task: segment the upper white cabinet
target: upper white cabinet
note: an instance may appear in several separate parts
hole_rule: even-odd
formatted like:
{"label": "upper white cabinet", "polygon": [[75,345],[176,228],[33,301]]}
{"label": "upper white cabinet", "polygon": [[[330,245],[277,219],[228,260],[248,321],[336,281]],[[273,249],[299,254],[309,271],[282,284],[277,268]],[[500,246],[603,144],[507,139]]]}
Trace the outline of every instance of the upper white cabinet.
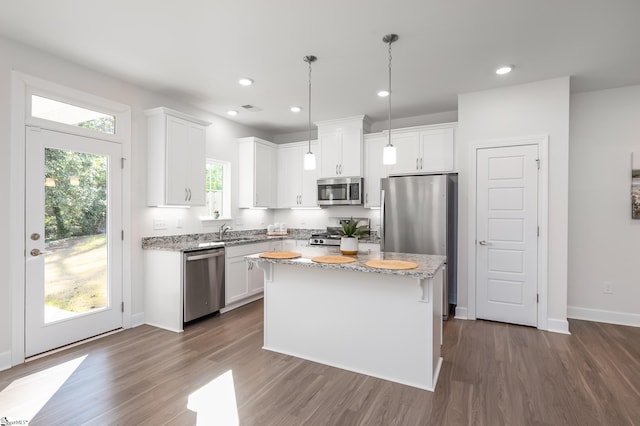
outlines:
{"label": "upper white cabinet", "polygon": [[239,166],[238,164],[239,188],[239,208],[251,208],[256,207],[267,208],[276,206],[276,168],[277,160],[276,145],[264,140],[254,137],[238,139]]}
{"label": "upper white cabinet", "polygon": [[370,126],[365,116],[361,115],[342,119],[319,122],[314,123],[318,126],[318,139],[320,146],[320,173],[319,178],[328,178],[340,176],[345,177],[359,177],[363,176],[362,158],[364,133],[368,131]]}
{"label": "upper white cabinet", "polygon": [[410,174],[423,173],[450,172],[454,170],[454,142],[455,122],[438,125],[424,126],[392,130],[392,142],[397,151],[397,163],[389,168],[389,174]]}
{"label": "upper white cabinet", "polygon": [[205,204],[206,135],[206,128],[210,123],[164,107],[160,107],[146,111],[147,119],[147,135],[148,139],[147,148],[147,202],[150,206],[173,205],[199,206]]}
{"label": "upper white cabinet", "polygon": [[[277,152],[278,157],[277,184],[278,199],[277,206],[281,208],[310,207],[317,207],[317,187],[318,169],[314,170],[304,170],[303,158],[308,149],[308,142],[302,142],[282,145],[279,145]],[[317,141],[312,141],[311,146],[312,152],[317,153],[318,149],[318,145]]]}
{"label": "upper white cabinet", "polygon": [[390,167],[383,164],[383,149],[387,142],[387,137],[381,133],[364,135],[365,166],[364,181],[364,206],[368,208],[380,206],[380,179],[388,176],[388,171]]}

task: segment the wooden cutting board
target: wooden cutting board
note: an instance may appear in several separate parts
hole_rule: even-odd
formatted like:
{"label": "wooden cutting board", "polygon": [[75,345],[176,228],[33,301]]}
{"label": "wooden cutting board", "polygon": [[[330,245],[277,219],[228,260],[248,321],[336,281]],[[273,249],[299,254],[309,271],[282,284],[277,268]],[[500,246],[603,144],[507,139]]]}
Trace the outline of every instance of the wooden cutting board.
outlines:
{"label": "wooden cutting board", "polygon": [[276,259],[292,259],[301,257],[301,254],[296,252],[282,251],[274,251],[272,252],[264,252],[259,255],[259,257],[263,258]]}
{"label": "wooden cutting board", "polygon": [[355,258],[345,256],[331,255],[321,256],[315,257],[310,260],[317,263],[334,264],[344,264],[351,263],[355,262]]}
{"label": "wooden cutting board", "polygon": [[374,268],[383,269],[400,270],[415,269],[419,265],[413,262],[397,260],[370,260],[365,263],[365,265]]}

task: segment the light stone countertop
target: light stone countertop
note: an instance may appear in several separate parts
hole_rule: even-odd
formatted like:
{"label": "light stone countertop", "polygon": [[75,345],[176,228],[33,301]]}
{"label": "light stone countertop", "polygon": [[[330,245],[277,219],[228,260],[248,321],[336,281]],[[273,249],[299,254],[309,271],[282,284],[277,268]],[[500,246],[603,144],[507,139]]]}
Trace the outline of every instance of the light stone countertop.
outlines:
{"label": "light stone countertop", "polygon": [[[311,258],[318,256],[340,254],[335,250],[331,250],[326,248],[310,247],[300,247],[293,251],[301,253],[302,257],[293,259],[274,259],[262,258],[257,254],[244,257],[251,262],[262,262],[276,264],[284,264],[315,268],[341,270],[407,276],[424,279],[433,277],[438,270],[446,262],[446,256],[401,253],[389,252],[377,252],[369,253],[359,252],[355,262],[346,264],[328,264],[312,262]],[[365,265],[366,262],[375,259],[398,260],[418,263],[418,267],[414,269],[402,270],[396,270],[373,268]]]}

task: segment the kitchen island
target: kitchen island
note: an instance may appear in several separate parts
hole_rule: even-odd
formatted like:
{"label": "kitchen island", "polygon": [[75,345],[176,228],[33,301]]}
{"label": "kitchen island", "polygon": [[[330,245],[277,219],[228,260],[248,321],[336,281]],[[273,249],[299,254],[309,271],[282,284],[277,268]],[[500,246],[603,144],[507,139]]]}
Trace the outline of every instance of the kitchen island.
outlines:
{"label": "kitchen island", "polygon": [[[445,260],[444,256],[421,255],[384,252],[358,255],[355,262],[346,264],[327,264],[312,262],[311,257],[327,254],[322,249],[303,248],[300,259],[266,259],[253,254],[246,259],[257,264],[265,273],[264,319],[264,349],[281,353],[431,391],[435,388],[442,360],[440,353],[442,338],[442,270]],[[393,270],[373,268],[364,264],[371,259],[401,260],[418,263],[418,268],[406,270]]]}

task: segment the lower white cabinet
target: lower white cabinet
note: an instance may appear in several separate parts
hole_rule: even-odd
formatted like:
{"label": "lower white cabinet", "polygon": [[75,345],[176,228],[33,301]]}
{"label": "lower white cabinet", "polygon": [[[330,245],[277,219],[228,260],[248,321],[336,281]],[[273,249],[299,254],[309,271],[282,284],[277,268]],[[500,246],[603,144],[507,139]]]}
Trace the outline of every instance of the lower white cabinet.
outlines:
{"label": "lower white cabinet", "polygon": [[220,312],[225,312],[233,309],[258,299],[262,297],[264,288],[264,278],[263,271],[253,264],[245,260],[245,256],[258,253],[280,249],[281,242],[278,240],[236,246],[226,247],[225,274],[225,296],[226,306]]}

